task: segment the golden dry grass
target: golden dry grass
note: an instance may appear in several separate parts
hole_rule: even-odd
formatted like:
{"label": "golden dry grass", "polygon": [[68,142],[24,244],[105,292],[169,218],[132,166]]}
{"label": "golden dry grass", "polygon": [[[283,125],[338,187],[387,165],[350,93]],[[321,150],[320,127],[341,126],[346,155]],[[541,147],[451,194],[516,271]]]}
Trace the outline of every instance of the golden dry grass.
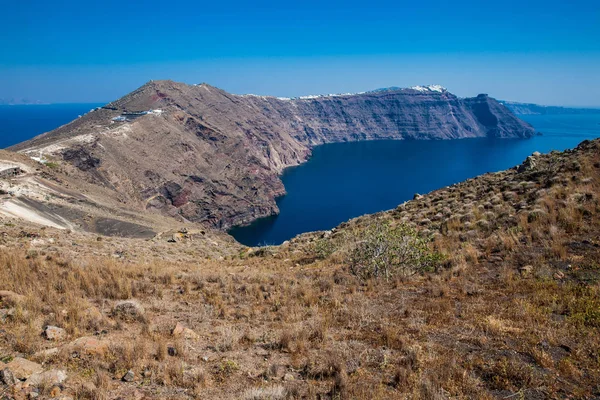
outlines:
{"label": "golden dry grass", "polygon": [[[371,217],[363,217],[342,226],[323,242],[320,234],[303,235],[285,246],[246,252],[222,261],[201,259],[195,262],[131,262],[87,255],[65,261],[53,254],[27,254],[26,249],[0,250],[0,288],[25,296],[13,304],[7,300],[0,306],[6,311],[0,337],[0,357],[24,356],[44,362],[46,368],[66,368],[69,375],[63,392],[82,399],[135,398],[137,394],[152,398],[334,399],[553,398],[591,398],[598,395],[600,378],[600,294],[599,153],[597,147],[579,153],[547,156],[545,173],[518,174],[514,171],[479,178],[445,191],[434,193],[381,216],[395,223],[416,223],[426,218],[433,222],[420,226],[420,233],[435,236],[431,248],[446,255],[445,262],[433,273],[388,280],[362,280],[350,273],[346,262],[348,235],[358,235]],[[145,309],[142,319],[119,319],[111,310],[119,300],[137,300]],[[70,341],[86,335],[108,343],[107,350],[93,356],[69,347]],[[40,336],[44,325],[62,326],[70,336],[63,342],[49,342]],[[194,335],[172,335],[177,322],[192,330]],[[120,381],[128,369],[135,372],[135,382]],[[42,356],[40,351],[60,347],[58,354]],[[448,221],[434,215],[447,213]]]}

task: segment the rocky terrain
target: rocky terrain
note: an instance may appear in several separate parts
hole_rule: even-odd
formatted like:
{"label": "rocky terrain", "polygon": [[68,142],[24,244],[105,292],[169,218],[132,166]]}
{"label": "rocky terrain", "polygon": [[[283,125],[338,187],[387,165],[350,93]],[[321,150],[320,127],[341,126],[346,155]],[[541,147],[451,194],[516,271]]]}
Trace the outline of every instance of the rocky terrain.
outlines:
{"label": "rocky terrain", "polygon": [[482,176],[420,196],[392,210],[355,219],[329,231],[304,234],[280,246],[248,249],[223,241],[206,252],[206,241],[218,232],[195,236],[183,230],[170,240],[106,237],[93,233],[38,226],[10,216],[2,217],[0,247],[0,398],[15,399],[396,399],[565,399],[594,399],[600,397],[600,264],[600,139],[563,153],[534,154],[514,169]]}
{"label": "rocky terrain", "polygon": [[151,81],[137,90],[62,127],[11,148],[34,157],[42,155],[56,164],[67,174],[112,192],[111,196],[137,211],[151,210],[184,220],[202,223],[221,229],[248,223],[258,218],[279,213],[274,199],[286,193],[279,176],[283,169],[304,162],[315,145],[331,142],[382,139],[451,139],[481,137],[530,137],[535,133],[531,126],[515,117],[508,109],[486,95],[462,100],[438,86],[407,89],[387,89],[359,94],[319,96],[290,99],[249,95],[234,95],[206,84],[190,85],[168,81]]}

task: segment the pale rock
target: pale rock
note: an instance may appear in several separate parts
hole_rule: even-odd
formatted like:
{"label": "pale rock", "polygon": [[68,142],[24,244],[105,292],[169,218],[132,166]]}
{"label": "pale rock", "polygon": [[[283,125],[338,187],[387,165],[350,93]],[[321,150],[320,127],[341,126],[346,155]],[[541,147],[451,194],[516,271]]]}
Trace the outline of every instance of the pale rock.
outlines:
{"label": "pale rock", "polygon": [[17,380],[11,370],[7,368],[2,369],[4,370],[0,370],[0,382],[4,383],[6,385],[11,386],[17,383]]}
{"label": "pale rock", "polygon": [[41,365],[23,358],[17,357],[7,364],[6,367],[11,371],[15,378],[22,380],[26,380],[32,375],[36,373],[40,373],[44,370]]}
{"label": "pale rock", "polygon": [[519,271],[523,277],[531,274],[533,271],[533,266],[531,265],[527,265],[520,268],[519,267]]}
{"label": "pale rock", "polygon": [[16,293],[12,291],[2,290],[0,290],[0,300],[4,303],[6,303],[10,305],[15,305],[23,303],[25,300],[25,296]]}
{"label": "pale rock", "polygon": [[133,382],[135,378],[135,373],[131,370],[130,370],[122,377],[122,381],[127,382]]}
{"label": "pale rock", "polygon": [[199,338],[199,337],[197,333],[178,322],[175,327],[172,331],[172,335],[175,337],[182,337],[186,339],[194,340]]}
{"label": "pale rock", "polygon": [[143,307],[138,301],[132,300],[127,300],[125,301],[121,301],[116,304],[113,309],[113,315],[122,319],[129,320],[140,320],[144,318],[145,311]]}
{"label": "pale rock", "polygon": [[67,336],[67,332],[63,329],[59,327],[50,325],[48,326],[47,326],[43,333],[44,337],[49,340],[56,341],[64,340]]}
{"label": "pale rock", "polygon": [[99,340],[93,337],[82,337],[70,343],[69,348],[74,351],[78,351],[89,355],[100,356],[105,355],[108,350],[108,343],[105,341]]}
{"label": "pale rock", "polygon": [[55,369],[44,372],[32,374],[27,380],[26,383],[32,386],[38,386],[44,384],[49,386],[53,386],[58,385],[64,382],[67,378],[66,372],[62,370],[57,370]]}

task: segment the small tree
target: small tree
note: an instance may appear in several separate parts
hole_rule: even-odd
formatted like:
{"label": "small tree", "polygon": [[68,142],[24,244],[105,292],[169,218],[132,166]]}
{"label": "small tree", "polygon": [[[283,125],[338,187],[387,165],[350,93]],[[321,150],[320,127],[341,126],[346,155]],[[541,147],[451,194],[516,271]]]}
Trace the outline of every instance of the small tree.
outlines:
{"label": "small tree", "polygon": [[429,246],[430,239],[420,237],[415,229],[405,224],[392,225],[388,222],[378,220],[368,225],[365,230],[361,232],[360,237],[355,246],[351,251],[349,257],[350,271],[361,279],[378,278],[383,278],[387,280],[395,276],[410,276],[417,273],[435,269],[442,258],[441,254],[430,251]]}

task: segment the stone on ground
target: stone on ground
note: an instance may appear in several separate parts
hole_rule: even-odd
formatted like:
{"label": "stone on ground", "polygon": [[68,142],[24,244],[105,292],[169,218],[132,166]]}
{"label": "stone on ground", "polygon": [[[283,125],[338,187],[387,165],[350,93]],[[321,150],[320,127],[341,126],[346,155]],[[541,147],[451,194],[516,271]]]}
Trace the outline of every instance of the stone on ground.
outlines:
{"label": "stone on ground", "polygon": [[32,375],[36,373],[40,373],[44,370],[41,365],[23,358],[17,357],[7,364],[6,367],[11,371],[15,378],[22,380],[26,380]]}

